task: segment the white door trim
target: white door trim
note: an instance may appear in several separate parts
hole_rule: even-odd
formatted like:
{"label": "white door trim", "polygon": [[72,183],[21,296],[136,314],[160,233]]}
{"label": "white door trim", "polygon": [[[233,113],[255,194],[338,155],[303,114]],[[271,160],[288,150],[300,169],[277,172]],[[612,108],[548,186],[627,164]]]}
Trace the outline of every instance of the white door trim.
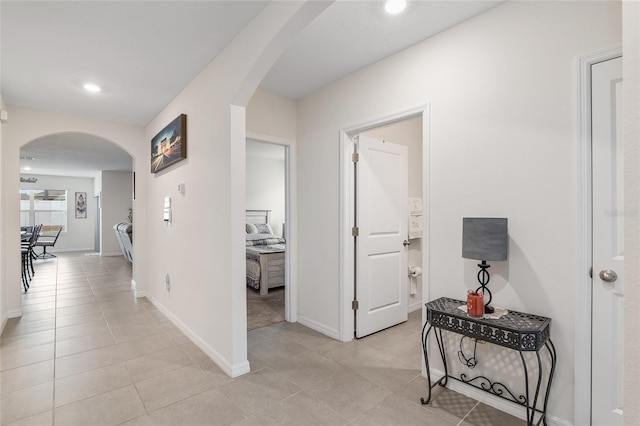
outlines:
{"label": "white door trim", "polygon": [[297,244],[298,240],[297,235],[297,211],[296,184],[297,180],[296,161],[295,142],[287,139],[251,132],[247,132],[245,138],[281,146],[285,147],[285,226],[284,233],[287,237],[287,248],[285,252],[285,320],[291,322],[297,322],[297,292],[298,288],[297,273]]}
{"label": "white door trim", "polygon": [[423,225],[424,235],[423,239],[422,260],[423,269],[427,272],[423,275],[423,304],[428,301],[429,291],[429,218],[429,146],[430,104],[421,106],[367,121],[363,123],[340,129],[340,225],[339,229],[340,237],[340,264],[339,268],[340,280],[339,307],[340,318],[339,327],[339,340],[346,342],[354,339],[354,315],[350,304],[354,299],[354,245],[351,229],[353,225],[355,200],[353,196],[354,180],[354,170],[351,155],[354,151],[352,137],[367,130],[418,116],[422,116],[422,133],[423,155],[422,163],[423,173],[423,198],[424,206]]}
{"label": "white door trim", "polygon": [[591,65],[622,56],[622,45],[617,45],[582,56],[578,58],[577,119],[577,215],[577,261],[575,339],[575,391],[574,424],[587,425],[591,424],[591,375],[583,372],[591,372],[592,291],[592,280],[589,274],[592,263],[592,212],[591,133]]}

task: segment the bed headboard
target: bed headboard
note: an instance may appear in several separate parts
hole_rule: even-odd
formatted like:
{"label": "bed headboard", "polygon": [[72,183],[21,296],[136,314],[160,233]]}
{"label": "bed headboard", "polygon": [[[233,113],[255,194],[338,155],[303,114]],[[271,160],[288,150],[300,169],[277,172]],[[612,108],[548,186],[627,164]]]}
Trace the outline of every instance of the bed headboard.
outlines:
{"label": "bed headboard", "polygon": [[270,223],[270,218],[271,210],[246,210],[246,223],[261,224]]}

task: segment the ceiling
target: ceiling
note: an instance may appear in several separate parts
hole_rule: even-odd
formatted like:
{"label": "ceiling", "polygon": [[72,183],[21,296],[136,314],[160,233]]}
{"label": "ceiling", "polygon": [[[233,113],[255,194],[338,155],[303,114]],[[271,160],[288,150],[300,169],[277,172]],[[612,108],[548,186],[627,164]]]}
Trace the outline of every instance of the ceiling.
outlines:
{"label": "ceiling", "polygon": [[[1,92],[6,104],[144,126],[149,123],[173,97],[211,61],[238,32],[267,5],[266,1],[55,1],[20,1],[2,0],[0,4]],[[330,6],[300,34],[268,73],[260,87],[297,100],[354,72],[498,5],[504,1],[451,0],[411,1],[404,12],[395,16],[386,15],[381,1],[355,1],[339,0]],[[67,138],[58,135],[31,142],[20,155],[37,158],[29,161],[34,168],[30,173],[75,175],[92,176],[108,164],[118,170],[126,166],[121,149],[89,135],[76,135]],[[100,93],[90,94],[81,87],[89,80],[103,87]],[[97,144],[106,145],[98,157],[80,151],[98,149]],[[60,157],[61,150],[65,150],[65,164]]]}

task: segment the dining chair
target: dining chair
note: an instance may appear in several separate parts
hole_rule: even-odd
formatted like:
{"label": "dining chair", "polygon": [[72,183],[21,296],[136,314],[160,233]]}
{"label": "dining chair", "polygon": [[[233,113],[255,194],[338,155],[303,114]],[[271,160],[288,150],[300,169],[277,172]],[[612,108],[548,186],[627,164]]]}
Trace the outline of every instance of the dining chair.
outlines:
{"label": "dining chair", "polygon": [[29,238],[25,241],[21,241],[21,253],[22,275],[22,282],[25,293],[30,286],[30,282],[35,274],[35,270],[33,264],[33,260],[35,256],[35,252],[34,249],[39,236],[40,230],[42,225],[38,225],[32,228]]}
{"label": "dining chair", "polygon": [[47,247],[54,247],[60,234],[62,230],[62,226],[58,226],[56,231],[48,231],[48,233],[41,232],[41,234],[38,238],[36,243],[36,247],[42,247],[43,249],[42,253],[34,255],[36,258],[41,259],[55,258],[57,255],[47,252]]}

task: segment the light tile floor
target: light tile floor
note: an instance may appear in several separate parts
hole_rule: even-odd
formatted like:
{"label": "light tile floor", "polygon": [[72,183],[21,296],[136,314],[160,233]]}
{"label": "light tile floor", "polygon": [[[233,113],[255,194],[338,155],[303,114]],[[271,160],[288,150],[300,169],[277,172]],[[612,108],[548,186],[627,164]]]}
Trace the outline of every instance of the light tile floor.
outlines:
{"label": "light tile floor", "polygon": [[252,373],[231,380],[147,300],[135,298],[130,288],[131,266],[122,258],[91,256],[79,252],[36,263],[36,276],[28,293],[23,295],[24,316],[8,321],[0,341],[1,425],[9,425],[286,425],[522,425],[522,421],[450,390],[439,388],[431,404],[423,407],[418,399],[426,393],[425,381],[420,375],[420,313],[411,314],[408,322],[360,340],[347,343],[337,342],[298,324],[281,323],[248,332],[248,347]]}

